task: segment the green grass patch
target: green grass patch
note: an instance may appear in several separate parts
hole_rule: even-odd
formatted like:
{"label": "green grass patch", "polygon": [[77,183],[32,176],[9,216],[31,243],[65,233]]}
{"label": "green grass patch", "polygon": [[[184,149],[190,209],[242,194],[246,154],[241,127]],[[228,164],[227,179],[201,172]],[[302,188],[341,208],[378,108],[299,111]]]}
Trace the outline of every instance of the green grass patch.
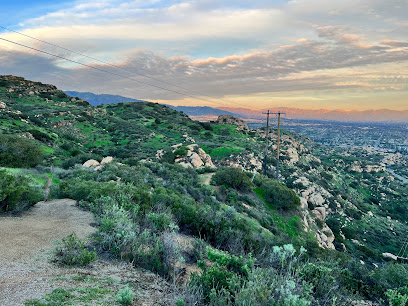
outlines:
{"label": "green grass patch", "polygon": [[238,147],[220,147],[212,150],[209,153],[212,158],[220,159],[229,157],[230,155],[242,152],[245,149]]}
{"label": "green grass patch", "polygon": [[43,145],[42,144],[41,149],[42,153],[47,156],[47,155],[51,155],[56,151],[53,148]]}

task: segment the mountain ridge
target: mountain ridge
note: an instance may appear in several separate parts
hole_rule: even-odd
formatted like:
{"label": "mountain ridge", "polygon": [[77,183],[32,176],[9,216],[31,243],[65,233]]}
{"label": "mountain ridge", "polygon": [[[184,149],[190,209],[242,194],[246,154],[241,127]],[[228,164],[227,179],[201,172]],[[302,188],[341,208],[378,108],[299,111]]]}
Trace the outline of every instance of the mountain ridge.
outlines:
{"label": "mountain ridge", "polygon": [[[268,110],[275,112],[285,112],[287,119],[315,120],[322,120],[342,122],[408,122],[408,110],[375,109],[363,110],[348,110],[336,109],[332,110],[328,109],[308,109],[284,107],[273,107]],[[200,116],[211,116],[230,115],[247,119],[261,119],[265,116],[261,114],[268,109],[259,110],[247,108],[240,108],[222,106],[218,107],[200,106],[176,106],[165,103],[160,103],[162,104],[200,120]],[[126,97],[118,95],[102,94],[96,94],[89,92],[65,91],[65,93],[71,96],[78,97],[87,101],[94,106],[105,104],[111,104],[131,102],[148,102],[148,101]]]}

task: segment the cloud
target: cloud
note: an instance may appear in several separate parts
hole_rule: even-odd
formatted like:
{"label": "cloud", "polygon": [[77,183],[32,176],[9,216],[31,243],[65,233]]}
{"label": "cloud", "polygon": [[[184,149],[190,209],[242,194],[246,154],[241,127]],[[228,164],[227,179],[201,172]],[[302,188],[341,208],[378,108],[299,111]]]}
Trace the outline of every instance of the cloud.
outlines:
{"label": "cloud", "polygon": [[380,42],[380,44],[398,48],[401,47],[408,47],[408,42],[404,42],[392,40],[384,40]]}
{"label": "cloud", "polygon": [[[175,1],[153,0],[147,1],[131,0],[77,0],[70,6],[42,16],[22,21],[22,32],[61,45],[139,73],[216,97],[237,96],[283,93],[303,94],[313,92],[316,96],[328,92],[344,94],[407,91],[407,78],[400,68],[408,65],[408,44],[405,37],[408,2],[401,0],[350,0],[338,1],[316,0],[294,0],[289,2],[229,0],[225,1],[205,0],[185,0]],[[12,46],[0,41],[0,58],[8,65],[2,65],[0,71],[25,76],[32,79],[53,83],[64,89],[78,90],[120,94],[143,99],[171,100],[184,99],[182,95],[165,91],[136,82],[108,75],[91,69],[69,64]],[[92,60],[10,33],[1,33],[0,37],[23,43],[43,50],[94,65]],[[137,80],[171,88],[177,91],[181,89],[135,75]],[[100,68],[130,76],[129,72],[114,69],[106,65],[95,65]]]}
{"label": "cloud", "polygon": [[[388,78],[384,77],[388,64],[404,62],[408,61],[408,50],[393,42],[381,42],[385,47],[377,48],[377,44],[370,48],[356,48],[352,44],[340,42],[333,45],[330,41],[325,42],[306,40],[301,40],[297,44],[283,46],[271,51],[257,51],[243,55],[234,55],[221,58],[194,59],[184,56],[167,57],[150,51],[135,50],[126,54],[126,59],[116,65],[137,73],[132,75],[127,71],[122,71],[107,65],[100,64],[95,67],[128,77],[134,75],[137,80],[179,91],[184,90],[137,75],[144,75],[217,97],[232,95],[250,95],[262,92],[275,92],[329,90],[335,90],[351,88],[365,90],[401,90],[407,87],[407,77],[402,72],[388,71]],[[37,80],[52,82],[65,89],[122,94],[138,98],[168,100],[183,99],[184,96],[111,75],[85,67],[61,66],[60,62],[54,59],[47,60],[41,54],[29,54],[22,52],[0,50],[1,56],[7,60],[7,64],[0,73],[9,73],[22,75]],[[383,70],[374,72],[366,67],[384,64]],[[358,69],[353,73],[345,73],[351,69]],[[199,95],[185,91],[189,95]]]}
{"label": "cloud", "polygon": [[351,33],[344,33],[340,27],[332,26],[317,26],[316,29],[320,37],[331,39],[339,43],[348,45],[354,47],[358,49],[365,49],[378,48],[378,46],[371,45],[364,42],[364,38],[360,35],[355,34]]}

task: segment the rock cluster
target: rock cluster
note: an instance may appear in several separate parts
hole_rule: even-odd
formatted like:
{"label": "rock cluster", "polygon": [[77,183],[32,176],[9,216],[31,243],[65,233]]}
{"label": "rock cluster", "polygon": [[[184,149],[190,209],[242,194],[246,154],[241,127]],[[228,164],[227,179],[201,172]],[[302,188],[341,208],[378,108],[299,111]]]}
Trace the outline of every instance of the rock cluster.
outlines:
{"label": "rock cluster", "polygon": [[102,169],[103,166],[107,164],[112,162],[113,161],[113,157],[109,156],[106,157],[101,160],[100,164],[97,160],[91,159],[85,162],[82,166],[86,168],[93,168],[98,171],[98,170]]}
{"label": "rock cluster", "polygon": [[363,167],[357,162],[354,162],[348,169],[349,171],[360,172],[358,173],[365,172],[381,172],[386,170],[386,168],[384,164],[376,165],[367,165]]}
{"label": "rock cluster", "polygon": [[[212,161],[211,157],[201,148],[196,144],[192,144],[188,146],[187,145],[188,150],[186,156],[177,156],[175,160],[176,163],[178,163],[184,167],[188,168],[189,167],[197,169],[205,167],[215,168],[215,166]],[[175,145],[177,146],[173,146],[176,150],[180,145]]]}

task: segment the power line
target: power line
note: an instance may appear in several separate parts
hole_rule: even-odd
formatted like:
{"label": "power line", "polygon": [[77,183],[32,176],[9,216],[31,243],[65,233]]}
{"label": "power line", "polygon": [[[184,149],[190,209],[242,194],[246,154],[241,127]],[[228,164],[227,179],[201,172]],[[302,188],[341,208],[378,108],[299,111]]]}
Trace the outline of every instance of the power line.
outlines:
{"label": "power line", "polygon": [[[175,87],[181,89],[191,92],[217,100],[223,101],[227,103],[248,107],[247,105],[242,104],[235,102],[230,101],[220,98],[216,98],[198,91],[193,90],[165,81],[156,78],[134,71],[130,70],[108,62],[104,61],[98,59],[81,53],[64,47],[58,45],[53,43],[48,42],[26,34],[8,28],[0,25],[0,28],[29,38],[49,45],[84,57],[110,66],[119,69],[138,75],[143,77]],[[195,96],[187,95],[182,93],[178,93],[189,97],[193,97]],[[155,86],[145,83],[143,83],[151,86]],[[203,100],[208,102],[208,100]],[[214,101],[210,103],[215,103]],[[41,52],[43,51],[37,50]],[[163,89],[165,88],[160,88]],[[171,91],[174,92],[176,91]]]}
{"label": "power line", "polygon": [[33,50],[39,52],[55,57],[66,60],[70,62],[84,66],[93,69],[123,78],[127,79],[146,85],[178,94],[182,95],[183,96],[189,97],[200,100],[216,104],[220,104],[213,101],[203,98],[186,94],[181,92],[166,88],[156,85],[148,83],[129,77],[116,73],[112,72],[86,64],[73,60],[64,57],[59,55],[54,54],[41,50],[32,47],[3,38],[0,38],[0,40],[1,40],[17,45]]}

